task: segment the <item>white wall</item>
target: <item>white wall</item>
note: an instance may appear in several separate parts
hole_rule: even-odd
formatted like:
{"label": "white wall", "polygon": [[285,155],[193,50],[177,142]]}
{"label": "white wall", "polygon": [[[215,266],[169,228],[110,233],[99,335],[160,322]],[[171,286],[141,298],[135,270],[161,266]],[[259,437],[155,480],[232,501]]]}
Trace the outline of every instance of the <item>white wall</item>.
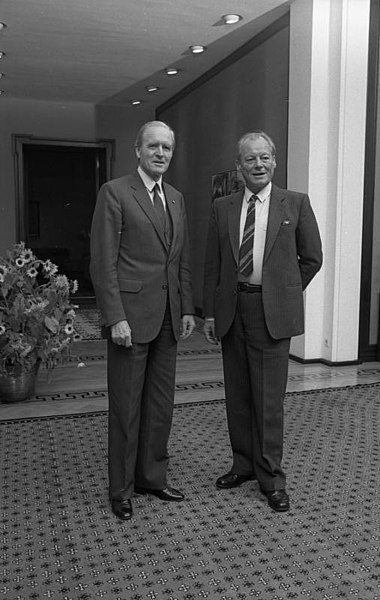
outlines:
{"label": "white wall", "polygon": [[134,146],[137,133],[141,126],[146,122],[155,119],[154,110],[141,107],[125,107],[102,105],[96,106],[96,132],[98,138],[115,140],[115,151],[114,162],[112,172],[112,178],[120,177],[136,169],[137,163]]}
{"label": "white wall", "polygon": [[95,110],[93,105],[81,103],[67,104],[40,101],[9,99],[2,98],[0,108],[1,112],[0,117],[0,253],[2,253],[16,241],[16,197],[14,159],[12,145],[12,134],[27,135],[32,135],[36,137],[88,141],[94,141],[96,136],[95,119]]}
{"label": "white wall", "polygon": [[355,361],[358,357],[359,314],[364,176],[367,69],[370,0],[295,0],[291,5],[288,176],[288,188],[309,192],[320,227],[324,252],[324,266],[305,292],[306,334],[292,340],[291,353],[303,359],[324,359],[334,362]]}
{"label": "white wall", "polygon": [[[358,346],[362,219],[364,176],[364,160],[369,14],[370,0],[295,0],[291,3],[289,105],[288,187],[309,193],[320,226],[324,252],[324,267],[305,292],[306,335],[293,338],[291,353],[305,360],[322,358],[334,362],[357,360]],[[3,97],[0,106],[0,254],[16,240],[16,231],[14,159],[12,151],[12,134],[32,135],[36,137],[94,141],[98,138],[116,139],[113,178],[135,169],[134,139],[139,128],[145,121],[154,119],[152,112],[142,107],[136,109],[84,104],[70,104],[8,99]],[[379,275],[373,270],[374,288],[378,289]],[[375,219],[379,219],[379,210],[375,208]],[[375,250],[376,267],[379,260]]]}

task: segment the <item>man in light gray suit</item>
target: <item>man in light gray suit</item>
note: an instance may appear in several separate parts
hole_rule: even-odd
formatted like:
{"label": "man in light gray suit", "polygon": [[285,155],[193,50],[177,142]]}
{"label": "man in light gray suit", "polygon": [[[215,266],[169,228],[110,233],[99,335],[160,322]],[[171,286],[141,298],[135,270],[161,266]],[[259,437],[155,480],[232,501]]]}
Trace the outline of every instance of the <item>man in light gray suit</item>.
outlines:
{"label": "man in light gray suit", "polygon": [[212,210],[206,255],[203,306],[206,319],[204,329],[207,340],[215,344],[221,338],[225,381],[227,416],[233,456],[231,471],[217,479],[216,486],[221,489],[233,488],[249,480],[257,479],[270,507],[277,511],[288,511],[290,504],[285,487],[286,479],[281,466],[283,450],[283,403],[287,380],[290,338],[304,332],[303,291],[321,267],[322,261],[321,243],[317,223],[307,195],[279,188],[272,183],[276,162],[276,148],[270,137],[261,130],[244,135],[238,142],[236,165],[245,182],[244,190],[215,200]]}
{"label": "man in light gray suit", "polygon": [[172,421],[177,343],[179,337],[187,338],[195,327],[191,281],[189,247],[185,206],[182,194],[161,180],[171,161],[175,143],[174,133],[165,123],[158,121],[145,123],[138,133],[135,148],[139,164],[136,173],[107,182],[100,189],[94,213],[91,234],[91,260],[90,271],[108,345],[109,439],[109,493],[113,512],[121,519],[128,520],[133,516],[131,498],[134,492],[141,494],[150,493],[165,501],[182,501],[185,495],[167,484],[168,455],[167,446]]}

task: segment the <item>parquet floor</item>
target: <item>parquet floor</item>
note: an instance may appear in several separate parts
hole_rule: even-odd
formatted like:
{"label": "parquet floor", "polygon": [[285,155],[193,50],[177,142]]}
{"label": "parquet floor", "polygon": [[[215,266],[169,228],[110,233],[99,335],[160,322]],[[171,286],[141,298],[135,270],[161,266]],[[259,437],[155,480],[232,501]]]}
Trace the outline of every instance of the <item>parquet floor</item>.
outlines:
{"label": "parquet floor", "polygon": [[[36,396],[31,400],[15,404],[0,403],[0,420],[37,416],[59,415],[97,411],[107,409],[105,341],[100,340],[77,342],[74,347],[75,356],[70,363],[57,367],[49,378],[44,370],[40,371],[36,388]],[[224,393],[221,352],[219,347],[212,346],[206,343],[201,332],[197,330],[187,342],[180,342],[178,352],[175,403],[185,403],[212,400],[224,398]],[[361,383],[372,383],[380,381],[380,362],[374,362],[351,366],[331,367],[318,363],[304,365],[291,360],[289,366],[288,391],[298,391],[355,385]]]}

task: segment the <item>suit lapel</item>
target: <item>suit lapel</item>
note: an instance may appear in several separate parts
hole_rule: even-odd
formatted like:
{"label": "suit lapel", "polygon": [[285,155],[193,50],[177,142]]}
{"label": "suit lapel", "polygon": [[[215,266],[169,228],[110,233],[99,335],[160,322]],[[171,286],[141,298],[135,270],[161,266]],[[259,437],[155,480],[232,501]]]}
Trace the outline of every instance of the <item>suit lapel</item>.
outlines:
{"label": "suit lapel", "polygon": [[133,191],[133,195],[136,200],[140,206],[152,223],[163,245],[167,248],[167,245],[162,225],[159,216],[156,211],[154,207],[147,191],[144,184],[138,174],[133,176],[131,184],[130,184]]}
{"label": "suit lapel", "polygon": [[230,239],[233,255],[237,265],[239,262],[239,251],[240,219],[242,203],[244,195],[244,189],[232,195],[229,202],[228,207],[228,226]]}
{"label": "suit lapel", "polygon": [[273,184],[271,194],[269,210],[266,238],[264,256],[264,262],[269,255],[279,231],[279,230],[284,219],[284,204],[285,196],[284,191]]}

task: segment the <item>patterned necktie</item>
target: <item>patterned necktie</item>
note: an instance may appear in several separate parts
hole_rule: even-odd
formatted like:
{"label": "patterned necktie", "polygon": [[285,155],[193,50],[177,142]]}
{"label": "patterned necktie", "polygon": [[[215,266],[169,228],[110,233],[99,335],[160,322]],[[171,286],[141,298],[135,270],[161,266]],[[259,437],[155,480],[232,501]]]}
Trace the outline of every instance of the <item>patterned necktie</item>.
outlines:
{"label": "patterned necktie", "polygon": [[249,277],[253,271],[253,241],[255,229],[255,203],[258,198],[256,195],[252,195],[249,201],[242,241],[239,252],[239,272],[245,277]]}
{"label": "patterned necktie", "polygon": [[157,182],[153,188],[153,204],[159,216],[161,222],[164,228],[165,228],[165,210],[163,204],[162,199],[159,192],[159,184],[158,186]]}

